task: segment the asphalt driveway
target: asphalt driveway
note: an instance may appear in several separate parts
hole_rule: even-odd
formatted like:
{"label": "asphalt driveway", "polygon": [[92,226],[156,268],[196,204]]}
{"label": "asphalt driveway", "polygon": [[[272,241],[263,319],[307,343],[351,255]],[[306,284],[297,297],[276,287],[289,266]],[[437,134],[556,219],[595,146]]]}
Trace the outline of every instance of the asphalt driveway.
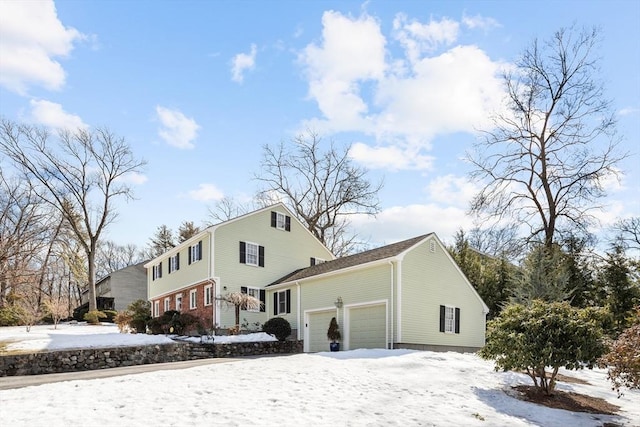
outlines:
{"label": "asphalt driveway", "polygon": [[5,390],[65,381],[95,379],[163,370],[169,370],[182,369],[199,366],[218,363],[228,363],[240,361],[247,358],[211,358],[188,361],[140,365],[105,369],[74,372],[37,375],[15,376],[0,377],[0,390]]}

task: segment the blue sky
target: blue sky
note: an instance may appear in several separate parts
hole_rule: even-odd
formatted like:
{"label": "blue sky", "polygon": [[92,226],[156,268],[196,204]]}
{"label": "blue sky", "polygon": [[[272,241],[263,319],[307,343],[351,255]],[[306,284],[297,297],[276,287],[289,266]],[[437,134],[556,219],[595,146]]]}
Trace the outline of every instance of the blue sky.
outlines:
{"label": "blue sky", "polygon": [[287,140],[309,128],[338,143],[351,144],[353,161],[369,169],[371,180],[384,179],[385,186],[380,195],[382,213],[376,218],[355,218],[354,229],[374,244],[387,243],[433,231],[448,242],[458,228],[471,229],[474,220],[465,214],[478,183],[467,182],[468,167],[461,159],[476,137],[474,130],[486,123],[488,112],[502,97],[499,74],[536,37],[546,39],[560,28],[572,25],[601,27],[602,78],[619,117],[618,129],[624,140],[624,149],[635,154],[622,164],[623,181],[610,183],[606,209],[598,214],[604,228],[620,217],[640,216],[640,5],[640,1],[367,1],[55,1],[0,1],[0,114],[7,118],[51,127],[106,126],[129,142],[135,154],[149,162],[141,175],[132,178],[137,200],[118,204],[119,220],[108,228],[106,237],[121,244],[132,243],[143,246],[161,223],[175,230],[182,221],[207,221],[207,210],[223,195],[246,201],[259,185],[252,177],[259,170],[262,146]]}

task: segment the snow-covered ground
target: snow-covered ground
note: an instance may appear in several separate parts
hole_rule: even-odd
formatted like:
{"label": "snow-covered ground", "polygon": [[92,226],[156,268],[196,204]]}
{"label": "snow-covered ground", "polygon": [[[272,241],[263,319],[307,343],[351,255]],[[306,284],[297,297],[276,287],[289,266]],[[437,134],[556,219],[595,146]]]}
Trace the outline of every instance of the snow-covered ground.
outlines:
{"label": "snow-covered ground", "polygon": [[[619,400],[611,389],[604,370],[562,371],[568,376],[579,376],[590,385],[560,383],[558,388],[603,398],[621,407],[620,416],[605,416],[564,411],[523,402],[507,395],[504,390],[515,384],[530,384],[529,378],[522,374],[494,372],[492,363],[470,354],[423,352],[403,350],[356,350],[347,352],[306,354],[250,359],[235,362],[209,365],[173,371],[161,371],[94,380],[72,381],[0,391],[0,426],[34,426],[103,425],[142,426],[155,425],[178,426],[245,425],[276,426],[340,426],[344,425],[393,426],[602,426],[606,421],[629,426],[640,426],[640,392],[627,392]],[[121,337],[108,327],[68,326],[57,331],[36,329],[31,332],[44,336],[36,340],[50,340],[45,348],[60,348],[62,331],[76,332],[87,327],[89,332],[75,333],[94,347],[101,337],[105,346],[122,345]],[[0,343],[9,336],[14,340],[21,338],[18,328],[0,328]],[[129,335],[130,340],[149,340],[146,335]],[[75,348],[79,340],[68,339]]]}

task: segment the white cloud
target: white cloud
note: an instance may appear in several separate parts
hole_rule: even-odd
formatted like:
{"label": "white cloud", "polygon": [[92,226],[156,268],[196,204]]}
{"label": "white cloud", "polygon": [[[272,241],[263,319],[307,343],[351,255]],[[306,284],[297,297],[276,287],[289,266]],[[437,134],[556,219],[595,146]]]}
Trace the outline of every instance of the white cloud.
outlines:
{"label": "white cloud", "polygon": [[350,149],[349,156],[359,163],[366,164],[368,168],[375,169],[403,170],[406,169],[419,169],[423,170],[431,168],[434,160],[433,156],[422,155],[412,150],[397,146],[371,147],[363,143],[354,143]]}
{"label": "white cloud", "polygon": [[217,188],[214,184],[204,183],[199,185],[198,189],[189,191],[188,195],[191,199],[204,202],[218,200],[222,199],[224,196],[223,192]]}
{"label": "white cloud", "polygon": [[161,123],[161,127],[157,133],[167,144],[183,149],[189,149],[194,148],[193,140],[196,138],[200,126],[191,118],[186,117],[183,113],[177,110],[172,110],[157,105],[156,110],[157,116]]}
{"label": "white cloud", "polygon": [[319,108],[335,130],[348,129],[353,121],[361,121],[359,116],[367,113],[367,107],[359,93],[359,82],[383,79],[385,71],[385,47],[386,41],[380,30],[379,23],[372,17],[364,15],[357,19],[351,19],[342,15],[338,12],[328,11],[323,14],[323,37],[321,45],[310,44],[299,54],[299,61],[304,66],[309,82],[309,96],[317,101]]}
{"label": "white cloud", "polygon": [[430,203],[428,204],[416,204],[405,206],[396,206],[385,209],[374,218],[362,215],[352,217],[352,224],[354,229],[361,238],[367,238],[376,239],[370,243],[375,246],[394,242],[432,232],[436,233],[441,240],[449,242],[460,228],[469,229],[473,227],[473,220],[466,215],[465,209],[449,206],[445,207],[437,204]]}
{"label": "white cloud", "polygon": [[480,189],[478,186],[464,177],[449,174],[447,175],[435,177],[427,186],[427,190],[430,202],[436,202],[458,207],[464,209],[468,208],[473,197],[477,194]]}
{"label": "white cloud", "polygon": [[618,111],[618,116],[638,115],[639,112],[640,114],[640,108],[628,107],[627,108],[623,108]]}
{"label": "white cloud", "polygon": [[413,63],[419,60],[420,56],[424,53],[434,51],[442,45],[448,46],[455,42],[458,36],[459,28],[459,23],[455,21],[445,18],[439,21],[432,20],[428,23],[424,24],[416,20],[409,21],[405,14],[398,14],[394,20],[393,25],[395,37],[404,48],[409,59]]}
{"label": "white cloud", "polygon": [[30,100],[31,112],[31,116],[32,120],[38,123],[54,129],[67,129],[72,131],[81,128],[85,129],[89,127],[78,115],[72,114],[64,111],[61,104],[55,103],[45,100]]}
{"label": "white cloud", "polygon": [[232,74],[232,80],[238,83],[242,83],[244,78],[244,74],[246,70],[253,70],[255,67],[255,61],[257,53],[257,48],[255,44],[251,44],[251,50],[249,54],[241,53],[234,56],[232,60],[232,66],[231,70]]}
{"label": "white cloud", "polygon": [[323,36],[320,43],[313,43],[304,48],[299,57],[309,83],[309,95],[317,104],[322,116],[305,120],[302,125],[324,133],[343,132],[360,132],[375,137],[374,145],[367,147],[362,142],[353,146],[352,157],[371,168],[408,169],[429,169],[434,159],[424,153],[432,149],[434,137],[458,132],[475,133],[477,129],[486,125],[491,112],[502,109],[503,87],[500,72],[506,65],[492,60],[485,52],[473,45],[457,45],[434,56],[433,49],[454,44],[460,30],[460,24],[447,18],[423,24],[399,14],[394,21],[394,33],[404,47],[403,58],[394,57],[386,49],[387,41],[377,20],[365,14],[357,18],[344,16],[337,12],[326,12],[323,16]]}
{"label": "white cloud", "polygon": [[480,15],[470,16],[464,14],[462,18],[462,23],[467,27],[471,29],[480,29],[486,31],[491,29],[496,28],[501,26],[499,22],[492,18],[488,17],[484,17]]}
{"label": "white cloud", "polygon": [[86,37],[73,28],[65,27],[58,18],[55,6],[53,1],[0,1],[0,15],[3,21],[0,30],[0,85],[19,94],[25,94],[30,85],[39,85],[51,90],[58,90],[64,85],[66,76],[65,72],[61,65],[55,58],[63,58],[69,55],[75,42]]}
{"label": "white cloud", "polygon": [[146,175],[139,173],[135,172],[131,172],[124,175],[119,179],[123,182],[124,182],[136,185],[140,185],[143,184],[148,181],[148,177]]}

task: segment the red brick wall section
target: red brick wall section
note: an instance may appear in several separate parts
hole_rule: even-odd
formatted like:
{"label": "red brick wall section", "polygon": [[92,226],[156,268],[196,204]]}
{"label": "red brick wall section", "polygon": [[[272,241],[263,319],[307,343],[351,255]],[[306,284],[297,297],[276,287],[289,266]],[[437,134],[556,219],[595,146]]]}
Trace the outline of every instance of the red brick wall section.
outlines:
{"label": "red brick wall section", "polygon": [[[169,310],[176,310],[176,296],[181,293],[182,297],[182,313],[188,313],[198,317],[205,328],[210,330],[213,326],[214,302],[213,297],[214,293],[212,288],[212,304],[205,306],[205,295],[204,290],[208,283],[202,283],[192,287],[173,293],[164,296],[158,299],[152,300],[152,310],[154,305],[155,301],[159,301],[160,310],[159,315],[164,314],[164,302],[165,298],[169,297]],[[190,294],[192,290],[196,290],[196,307],[193,309],[190,308]]]}

